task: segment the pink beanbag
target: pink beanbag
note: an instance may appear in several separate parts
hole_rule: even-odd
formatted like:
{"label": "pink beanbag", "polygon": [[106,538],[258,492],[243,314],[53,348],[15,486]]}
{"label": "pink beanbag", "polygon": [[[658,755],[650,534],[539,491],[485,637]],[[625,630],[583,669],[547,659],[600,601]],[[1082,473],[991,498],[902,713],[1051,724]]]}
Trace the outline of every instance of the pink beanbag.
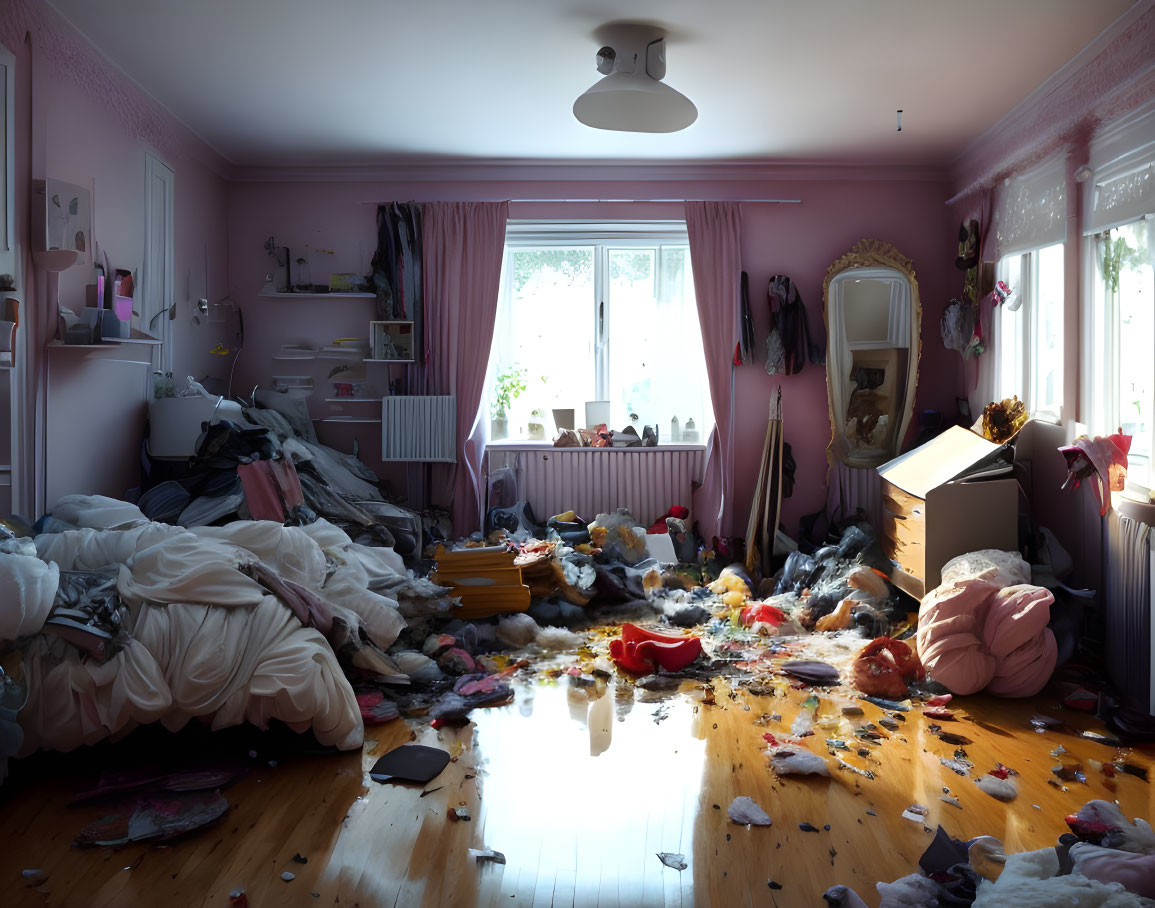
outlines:
{"label": "pink beanbag", "polygon": [[1027,697],[1039,692],[1052,675],[1057,659],[1056,641],[1047,626],[1053,594],[1047,589],[1026,584],[1002,587],[985,579],[969,578],[942,585],[924,597],[920,609],[917,642],[918,654],[928,674],[956,694],[970,694],[986,689],[989,693],[1006,697]]}

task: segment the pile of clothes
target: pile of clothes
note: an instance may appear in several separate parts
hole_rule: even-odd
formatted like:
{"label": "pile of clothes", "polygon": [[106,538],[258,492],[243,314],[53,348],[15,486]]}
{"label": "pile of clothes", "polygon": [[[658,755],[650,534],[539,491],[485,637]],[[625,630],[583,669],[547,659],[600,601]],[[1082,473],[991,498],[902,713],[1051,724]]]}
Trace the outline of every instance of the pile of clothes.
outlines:
{"label": "pile of clothes", "polygon": [[365,674],[402,687],[430,661],[424,656],[400,663],[389,654],[410,616],[447,614],[456,603],[447,590],[410,574],[395,550],[357,544],[342,529],[321,518],[296,528],[271,521],[237,521],[218,527],[183,528],[149,520],[135,505],[99,496],[69,496],[54,505],[50,526],[33,535],[0,534],[0,586],[12,592],[0,617],[0,648],[6,661],[5,678],[19,678],[18,733],[4,740],[3,758],[43,749],[69,750],[156,721],[175,731],[194,718],[220,728],[245,722],[264,728],[274,718],[296,731],[311,730],[319,742],[346,750],[360,747],[364,735],[360,711],[349,677]]}
{"label": "pile of clothes", "polygon": [[358,458],[319,443],[305,401],[282,392],[257,390],[251,405],[241,408],[242,421],[221,420],[205,426],[188,469],[174,473],[170,464],[149,459],[146,487],[137,504],[150,520],[189,527],[209,525],[228,519],[264,519],[301,525],[320,517],[341,528],[357,543],[392,547],[404,557],[418,556],[422,542],[422,523],[419,514],[386,501],[378,488],[378,476]]}
{"label": "pile of clothes", "polygon": [[[976,908],[1000,908],[1011,904],[1025,908],[1049,908],[1060,905],[1075,908],[1124,908],[1155,905],[1155,833],[1144,819],[1129,821],[1115,804],[1094,799],[1065,819],[1072,832],[1061,836],[1056,847],[1005,855],[1001,841],[988,835],[963,842],[952,838],[939,826],[935,838],[919,860],[919,871],[890,883],[877,883],[881,908],[912,908],[942,905],[972,905]],[[826,903],[834,908],[865,908],[866,904],[853,890],[839,884],[825,892]]]}

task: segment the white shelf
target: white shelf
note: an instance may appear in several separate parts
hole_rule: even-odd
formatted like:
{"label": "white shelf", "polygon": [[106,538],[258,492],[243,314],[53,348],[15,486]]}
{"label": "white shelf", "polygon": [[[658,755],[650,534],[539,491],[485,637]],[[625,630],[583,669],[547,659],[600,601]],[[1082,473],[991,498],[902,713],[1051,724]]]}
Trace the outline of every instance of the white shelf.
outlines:
{"label": "white shelf", "polygon": [[360,292],[291,292],[261,291],[256,296],[263,298],[292,299],[324,299],[328,298],[347,299],[376,299],[376,293]]}
{"label": "white shelf", "polygon": [[324,402],[337,403],[381,403],[381,398],[342,397],[335,398],[325,398]]}
{"label": "white shelf", "polygon": [[270,359],[277,361],[297,361],[306,362],[315,360],[317,356],[281,356],[275,355]]}
{"label": "white shelf", "polygon": [[113,338],[103,339],[100,343],[92,344],[67,344],[57,340],[50,341],[45,345],[47,349],[60,349],[85,350],[104,349],[125,344],[161,345],[162,341],[133,328],[131,336],[126,338]]}
{"label": "white shelf", "polygon": [[411,364],[415,362],[415,359],[387,359],[365,358],[362,362],[369,363],[390,363]]}
{"label": "white shelf", "polygon": [[382,422],[381,418],[365,418],[355,417],[336,416],[332,417],[313,417],[313,422],[330,423],[367,424],[379,424]]}

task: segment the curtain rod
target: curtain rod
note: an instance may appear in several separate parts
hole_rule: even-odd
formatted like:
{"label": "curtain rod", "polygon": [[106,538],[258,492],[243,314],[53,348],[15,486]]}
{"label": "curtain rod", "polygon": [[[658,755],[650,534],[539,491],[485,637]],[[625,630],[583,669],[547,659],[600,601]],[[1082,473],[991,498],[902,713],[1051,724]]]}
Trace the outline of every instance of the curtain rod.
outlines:
{"label": "curtain rod", "polygon": [[691,201],[730,201],[742,203],[801,204],[802,199],[755,199],[751,198],[741,199],[693,199],[671,198],[639,199],[568,199],[556,198],[554,199],[509,199],[510,203],[529,203],[536,202],[559,203],[681,203]]}
{"label": "curtain rod", "polygon": [[[801,204],[803,200],[797,199],[746,198],[740,199],[693,199],[671,198],[649,199],[606,199],[584,198],[523,198],[506,200],[511,203],[681,203],[689,201],[730,201],[742,203],[787,204]],[[367,205],[376,205],[391,204],[394,200],[377,202],[367,201],[360,204]]]}

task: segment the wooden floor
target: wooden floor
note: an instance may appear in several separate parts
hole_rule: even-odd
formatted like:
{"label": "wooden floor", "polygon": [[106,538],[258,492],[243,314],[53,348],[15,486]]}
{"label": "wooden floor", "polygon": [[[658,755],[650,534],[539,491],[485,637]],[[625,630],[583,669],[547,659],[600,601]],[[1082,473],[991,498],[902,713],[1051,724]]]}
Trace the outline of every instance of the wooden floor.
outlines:
{"label": "wooden floor", "polygon": [[[873,883],[912,873],[937,823],[959,839],[987,833],[1003,839],[1008,851],[1049,847],[1066,828],[1062,817],[1092,798],[1117,799],[1127,816],[1155,817],[1152,786],[1132,776],[1117,776],[1112,790],[1099,772],[1086,765],[1087,783],[1067,782],[1067,792],[1048,785],[1056,744],[1083,761],[1116,759],[1121,751],[1069,735],[1033,732],[1027,720],[1038,711],[1082,727],[1098,727],[1081,714],[1058,710],[1050,697],[1015,703],[978,697],[963,699],[951,729],[974,740],[966,749],[978,773],[1001,762],[1020,773],[1018,800],[1004,806],[940,764],[955,751],[928,731],[918,711],[865,762],[876,778],[836,771],[831,779],[775,777],[766,764],[764,732],[787,729],[806,693],[790,690],[778,697],[717,690],[717,706],[698,703],[683,694],[643,703],[624,682],[580,689],[564,677],[521,685],[514,705],[473,713],[474,723],[462,729],[420,730],[415,739],[447,748],[455,758],[423,797],[420,788],[374,783],[364,773],[378,755],[412,738],[403,720],[369,729],[364,753],[333,756],[283,756],[271,767],[264,752],[250,774],[227,791],[232,808],[221,824],[166,845],[79,849],[69,845],[74,834],[102,813],[100,807],[68,808],[67,802],[95,768],[129,760],[134,742],[19,766],[0,793],[0,900],[4,905],[147,906],[228,905],[228,891],[242,887],[251,906],[582,905],[822,905],[821,893],[833,883],[848,884],[877,906]],[[738,795],[753,796],[774,818],[769,829],[730,825],[725,808]],[[501,850],[508,863],[478,865],[467,853],[469,847]],[[47,871],[46,884],[26,889],[19,873],[29,867]],[[900,816],[915,801],[930,808],[926,826]],[[682,853],[688,867],[680,872],[660,864],[657,852]],[[818,714],[838,714],[848,697],[822,698]],[[1155,750],[1129,751],[1130,761],[1151,769]],[[959,798],[961,809],[939,800],[945,786]],[[457,806],[469,807],[470,821],[448,819]],[[880,711],[862,703],[869,719]]]}

